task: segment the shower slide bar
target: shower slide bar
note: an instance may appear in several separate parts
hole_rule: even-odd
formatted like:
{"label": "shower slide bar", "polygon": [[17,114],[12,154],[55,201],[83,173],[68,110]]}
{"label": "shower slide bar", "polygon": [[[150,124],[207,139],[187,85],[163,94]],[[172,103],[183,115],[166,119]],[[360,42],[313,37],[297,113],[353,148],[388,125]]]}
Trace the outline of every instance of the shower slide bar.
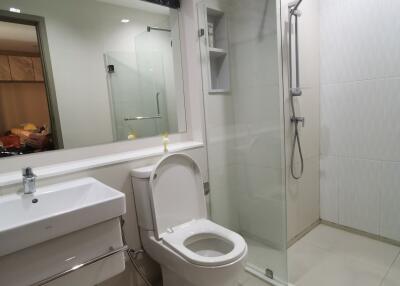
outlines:
{"label": "shower slide bar", "polygon": [[125,245],[120,248],[111,251],[82,263],[62,272],[56,274],[40,281],[30,285],[31,286],[42,286],[61,278],[78,270],[91,265],[95,263],[122,252],[127,252],[129,249],[127,245]]}

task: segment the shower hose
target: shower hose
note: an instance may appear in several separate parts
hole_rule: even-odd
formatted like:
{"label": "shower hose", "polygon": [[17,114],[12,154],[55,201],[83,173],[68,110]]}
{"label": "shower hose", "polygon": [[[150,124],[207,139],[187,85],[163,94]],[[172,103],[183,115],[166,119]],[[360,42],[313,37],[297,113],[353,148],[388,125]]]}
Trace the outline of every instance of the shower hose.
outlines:
{"label": "shower hose", "polygon": [[[301,143],[300,138],[299,129],[298,124],[299,126],[299,121],[297,120],[296,113],[294,106],[294,96],[290,95],[291,106],[292,110],[292,116],[293,114],[292,120],[294,124],[294,136],[292,144],[291,160],[290,164],[291,174],[293,178],[297,180],[301,178],[303,174],[304,170],[304,161]],[[295,159],[296,145],[298,148],[300,159],[300,174],[298,175],[297,176],[295,170],[294,157]]]}
{"label": "shower hose", "polygon": [[[139,275],[143,281],[147,286],[152,286],[151,282],[147,279],[146,275],[145,275],[139,266],[136,262],[137,256],[144,253],[144,252],[145,251],[141,250],[128,249],[126,252],[132,265],[135,270]],[[127,245],[126,238],[125,234],[124,227],[125,222],[121,216],[120,220],[121,224],[122,240],[124,245]]]}

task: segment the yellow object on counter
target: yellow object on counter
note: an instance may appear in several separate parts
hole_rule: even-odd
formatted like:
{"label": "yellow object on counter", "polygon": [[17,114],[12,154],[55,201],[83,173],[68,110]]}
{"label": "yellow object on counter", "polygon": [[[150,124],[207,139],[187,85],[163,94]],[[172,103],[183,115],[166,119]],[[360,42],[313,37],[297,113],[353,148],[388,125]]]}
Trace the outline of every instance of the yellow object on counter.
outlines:
{"label": "yellow object on counter", "polygon": [[168,138],[169,134],[168,133],[164,133],[163,135],[162,133],[162,141],[163,143],[164,153],[168,153],[168,148],[169,140],[169,136]]}
{"label": "yellow object on counter", "polygon": [[137,139],[137,135],[135,131],[134,130],[130,130],[132,131],[128,134],[128,140],[136,140]]}

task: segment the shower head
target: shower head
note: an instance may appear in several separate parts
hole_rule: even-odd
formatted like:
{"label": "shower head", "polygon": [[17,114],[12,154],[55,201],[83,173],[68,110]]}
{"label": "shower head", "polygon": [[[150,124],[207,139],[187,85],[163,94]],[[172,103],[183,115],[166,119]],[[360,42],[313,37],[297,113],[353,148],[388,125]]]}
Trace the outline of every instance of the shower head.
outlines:
{"label": "shower head", "polygon": [[304,0],[299,0],[295,6],[294,5],[294,10],[298,10],[297,9],[302,2]]}
{"label": "shower head", "polygon": [[298,1],[293,3],[289,5],[290,11],[291,14],[294,15],[301,16],[297,14],[301,13],[297,10],[300,5],[301,4],[303,0],[298,0]]}

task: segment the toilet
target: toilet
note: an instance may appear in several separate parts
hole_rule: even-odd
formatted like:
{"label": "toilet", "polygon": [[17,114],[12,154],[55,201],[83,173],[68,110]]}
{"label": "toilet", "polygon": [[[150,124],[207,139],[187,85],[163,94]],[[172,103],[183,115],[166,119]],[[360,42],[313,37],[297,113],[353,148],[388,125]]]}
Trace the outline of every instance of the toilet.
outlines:
{"label": "toilet", "polygon": [[207,215],[203,184],[199,167],[192,158],[184,154],[172,154],[164,157],[155,165],[136,169],[131,171],[139,227],[144,250],[156,261],[161,265],[164,286],[238,286],[239,276],[243,272],[245,260],[247,255],[247,246],[245,240],[240,235],[221,226],[207,219]]}

